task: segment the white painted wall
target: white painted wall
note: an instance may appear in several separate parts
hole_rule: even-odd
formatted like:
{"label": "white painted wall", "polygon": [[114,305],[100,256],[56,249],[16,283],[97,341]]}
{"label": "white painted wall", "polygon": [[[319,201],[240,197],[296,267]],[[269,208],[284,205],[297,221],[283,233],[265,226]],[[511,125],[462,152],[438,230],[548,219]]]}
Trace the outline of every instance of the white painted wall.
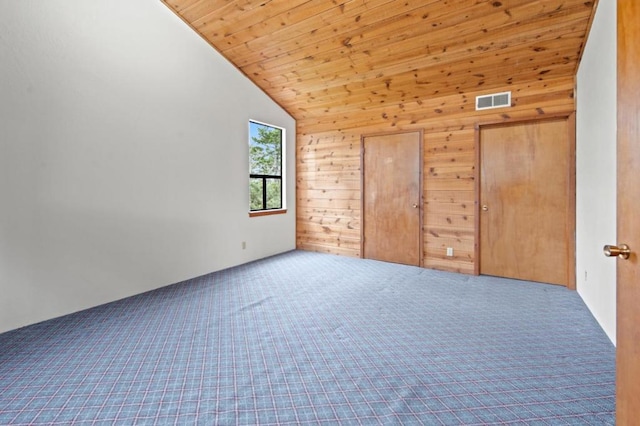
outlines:
{"label": "white painted wall", "polygon": [[[295,121],[157,0],[22,0],[0,2],[0,332],[107,302],[295,248]],[[254,119],[287,129],[287,215],[248,218],[248,119]],[[241,241],[247,241],[247,250],[242,250]]]}
{"label": "white painted wall", "polygon": [[616,0],[599,0],[596,14],[577,76],[577,166],[576,170],[577,188],[577,282],[578,292],[611,340],[615,345],[616,315],[616,260],[603,257],[603,245],[616,243],[616,45]]}

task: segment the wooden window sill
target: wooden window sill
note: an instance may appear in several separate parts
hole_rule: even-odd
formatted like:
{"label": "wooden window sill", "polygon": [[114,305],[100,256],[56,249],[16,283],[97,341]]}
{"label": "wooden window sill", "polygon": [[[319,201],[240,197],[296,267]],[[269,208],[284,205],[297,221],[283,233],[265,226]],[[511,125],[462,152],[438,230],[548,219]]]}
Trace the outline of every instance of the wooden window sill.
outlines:
{"label": "wooden window sill", "polygon": [[286,209],[275,209],[271,210],[249,211],[249,217],[255,217],[273,215],[284,214],[288,213]]}

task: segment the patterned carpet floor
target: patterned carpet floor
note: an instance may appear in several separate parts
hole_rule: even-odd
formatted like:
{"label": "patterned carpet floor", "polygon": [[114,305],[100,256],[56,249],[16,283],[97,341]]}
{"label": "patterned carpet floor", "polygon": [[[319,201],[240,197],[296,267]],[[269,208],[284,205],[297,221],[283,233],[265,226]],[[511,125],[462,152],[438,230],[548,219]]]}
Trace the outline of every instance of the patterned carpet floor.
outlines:
{"label": "patterned carpet floor", "polygon": [[298,251],[293,251],[0,335],[0,424],[155,424],[250,425],[265,424],[506,425],[591,425],[614,424],[615,398],[615,349],[575,292],[556,286],[483,276],[475,277],[387,263]]}

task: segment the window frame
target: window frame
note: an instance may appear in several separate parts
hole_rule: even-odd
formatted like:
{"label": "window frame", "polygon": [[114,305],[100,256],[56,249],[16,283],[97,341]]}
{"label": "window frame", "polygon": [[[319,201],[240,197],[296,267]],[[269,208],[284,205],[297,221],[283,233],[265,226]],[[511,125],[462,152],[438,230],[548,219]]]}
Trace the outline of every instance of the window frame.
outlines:
{"label": "window frame", "polygon": [[[286,205],[286,173],[285,160],[286,156],[285,152],[286,142],[286,128],[256,120],[250,119],[248,123],[248,139],[249,153],[248,157],[249,163],[249,188],[250,192],[249,201],[249,217],[255,217],[279,214],[283,214],[287,212]],[[252,142],[252,125],[263,126],[272,129],[280,130],[280,175],[258,174],[251,173],[251,153],[250,149]],[[280,207],[270,208],[267,207],[267,181],[270,179],[275,179],[280,181]],[[254,179],[262,179],[262,209],[251,209],[251,181]]]}

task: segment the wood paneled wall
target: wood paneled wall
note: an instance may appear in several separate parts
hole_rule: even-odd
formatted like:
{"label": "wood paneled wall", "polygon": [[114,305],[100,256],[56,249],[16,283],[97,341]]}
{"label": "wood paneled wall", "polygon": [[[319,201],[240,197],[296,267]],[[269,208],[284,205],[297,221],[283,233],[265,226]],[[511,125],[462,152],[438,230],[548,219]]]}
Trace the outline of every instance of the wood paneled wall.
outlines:
{"label": "wood paneled wall", "polygon": [[[573,77],[546,80],[541,77],[531,83],[485,89],[480,87],[478,91],[391,105],[376,105],[354,112],[328,112],[321,116],[297,120],[297,248],[306,250],[361,257],[361,193],[360,152],[362,135],[410,129],[424,129],[424,173],[423,194],[424,250],[423,265],[428,268],[473,274],[475,266],[475,236],[476,216],[475,173],[476,164],[475,141],[475,128],[477,124],[493,122],[528,120],[556,114],[569,114],[575,110]],[[475,96],[512,90],[512,107],[475,112]],[[454,257],[446,257],[446,247],[454,247]]]}

